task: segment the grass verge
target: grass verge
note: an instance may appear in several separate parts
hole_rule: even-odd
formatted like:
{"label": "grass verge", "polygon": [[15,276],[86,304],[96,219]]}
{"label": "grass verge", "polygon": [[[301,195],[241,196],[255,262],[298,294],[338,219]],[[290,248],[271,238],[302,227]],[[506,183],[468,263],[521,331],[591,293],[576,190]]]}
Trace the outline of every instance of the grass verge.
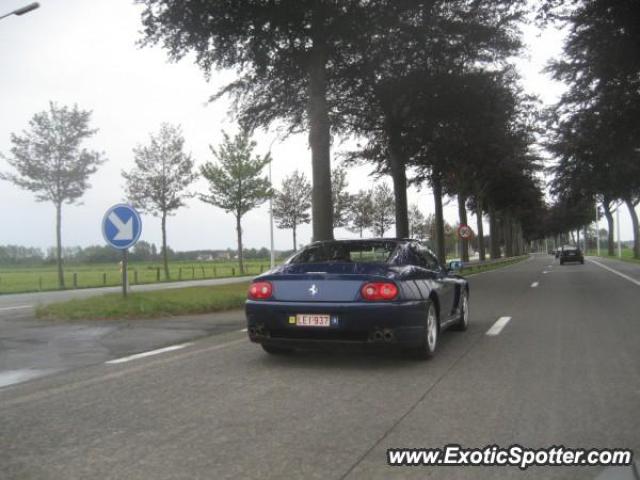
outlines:
{"label": "grass verge", "polygon": [[465,276],[480,273],[497,269],[508,266],[513,264],[518,263],[529,258],[529,255],[522,255],[524,256],[515,257],[498,262],[494,263],[487,263],[485,264],[479,263],[469,268],[465,268],[460,271],[458,275]]}
{"label": "grass verge", "polygon": [[193,287],[144,292],[132,293],[125,299],[119,294],[109,294],[82,299],[78,299],[46,305],[38,308],[36,314],[38,318],[57,320],[133,319],[155,318],[179,315],[197,314],[215,312],[241,308],[246,298],[248,283],[233,284],[202,287]]}

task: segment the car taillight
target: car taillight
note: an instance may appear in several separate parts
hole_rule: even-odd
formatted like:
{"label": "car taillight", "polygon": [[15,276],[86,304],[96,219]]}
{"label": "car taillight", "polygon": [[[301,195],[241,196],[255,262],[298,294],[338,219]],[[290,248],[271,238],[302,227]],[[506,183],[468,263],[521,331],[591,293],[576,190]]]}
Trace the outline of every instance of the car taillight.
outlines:
{"label": "car taillight", "polygon": [[392,300],[396,298],[398,294],[398,288],[394,283],[386,282],[377,282],[373,283],[367,283],[361,287],[361,294],[363,299],[373,301]]}
{"label": "car taillight", "polygon": [[261,282],[255,282],[251,284],[248,292],[249,298],[254,299],[269,299],[272,295],[272,286],[270,282],[263,281]]}

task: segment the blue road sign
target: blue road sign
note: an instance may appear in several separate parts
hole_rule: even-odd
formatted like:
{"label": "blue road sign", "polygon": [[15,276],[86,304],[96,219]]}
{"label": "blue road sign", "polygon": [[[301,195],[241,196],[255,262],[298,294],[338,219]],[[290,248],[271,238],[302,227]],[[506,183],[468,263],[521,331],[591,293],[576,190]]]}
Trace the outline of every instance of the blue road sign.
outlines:
{"label": "blue road sign", "polygon": [[122,250],[127,249],[134,245],[138,240],[141,234],[142,228],[142,222],[139,214],[132,206],[125,204],[117,204],[108,209],[103,218],[102,225],[102,231],[105,241],[114,248]]}

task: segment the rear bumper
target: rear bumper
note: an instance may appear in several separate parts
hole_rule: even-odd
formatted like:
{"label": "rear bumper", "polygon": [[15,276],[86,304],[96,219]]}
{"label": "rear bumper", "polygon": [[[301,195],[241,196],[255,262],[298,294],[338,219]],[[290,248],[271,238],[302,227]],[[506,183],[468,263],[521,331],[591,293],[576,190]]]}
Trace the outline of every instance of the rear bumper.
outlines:
{"label": "rear bumper", "polygon": [[[249,339],[253,342],[276,346],[287,346],[297,348],[320,348],[326,346],[341,346],[349,348],[356,346],[372,347],[381,346],[417,347],[423,343],[426,314],[424,303],[418,301],[391,303],[357,303],[349,304],[323,303],[265,302],[248,300],[245,306]],[[332,327],[300,327],[289,321],[299,314],[315,314],[330,314],[332,318]]]}
{"label": "rear bumper", "polygon": [[584,262],[584,257],[582,256],[570,256],[562,257],[561,255],[560,260],[562,260],[564,262]]}

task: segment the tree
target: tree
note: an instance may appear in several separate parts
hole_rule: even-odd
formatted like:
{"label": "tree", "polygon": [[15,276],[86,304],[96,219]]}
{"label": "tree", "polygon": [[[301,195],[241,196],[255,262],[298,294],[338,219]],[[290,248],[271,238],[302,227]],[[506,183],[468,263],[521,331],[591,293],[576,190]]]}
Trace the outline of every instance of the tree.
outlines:
{"label": "tree", "polygon": [[349,219],[348,215],[352,199],[347,190],[348,185],[347,178],[347,171],[342,165],[332,171],[331,180],[331,184],[333,211],[333,227],[336,228],[348,226]]}
{"label": "tree", "polygon": [[428,232],[426,229],[426,219],[424,215],[420,209],[417,204],[412,204],[409,208],[408,214],[409,220],[409,236],[412,238],[417,238],[422,239],[427,238]]}
{"label": "tree", "polygon": [[269,179],[261,176],[263,168],[270,162],[270,155],[261,156],[252,154],[257,143],[250,139],[248,132],[244,131],[232,138],[224,131],[222,144],[216,149],[210,145],[211,151],[219,164],[208,162],[201,166],[201,174],[209,183],[209,195],[200,195],[200,199],[234,215],[236,220],[237,244],[240,274],[244,274],[241,219],[246,213],[265,202],[272,194]]}
{"label": "tree", "polygon": [[292,229],[293,235],[293,251],[297,250],[296,230],[298,225],[310,223],[310,216],[309,211],[311,207],[311,186],[303,173],[296,170],[283,180],[281,190],[274,193],[273,206],[273,214],[278,223],[277,224],[278,228]]}
{"label": "tree", "polygon": [[[374,9],[362,20],[363,28],[370,35],[357,39],[362,42],[354,47],[354,61],[345,65],[345,82],[352,91],[346,97],[350,102],[347,118],[353,130],[367,139],[368,144],[363,157],[378,163],[378,172],[390,175],[393,181],[396,209],[396,236],[405,237],[409,234],[406,193],[408,181],[406,172],[424,142],[412,140],[416,123],[438,126],[444,111],[433,107],[434,102],[438,102],[438,91],[454,77],[487,63],[491,70],[518,51],[520,44],[517,33],[517,22],[523,12],[523,7],[516,2],[497,0],[480,2],[435,0],[431,1],[386,2],[385,8]],[[448,104],[456,108],[467,105],[454,96]],[[437,173],[434,177],[436,182],[441,181]],[[422,104],[415,102],[421,96]]]}
{"label": "tree", "polygon": [[341,78],[337,73],[337,66],[343,63],[349,55],[345,48],[356,37],[368,37],[370,33],[362,29],[362,21],[380,1],[357,0],[346,2],[315,0],[268,2],[260,0],[212,0],[205,2],[198,0],[138,0],[143,6],[144,44],[162,44],[169,52],[169,57],[177,61],[193,51],[197,63],[208,77],[213,68],[236,69],[238,78],[215,94],[213,100],[228,93],[236,100],[234,111],[243,127],[250,128],[269,125],[277,119],[286,122],[290,131],[300,131],[308,128],[312,168],[312,224],[314,241],[333,239],[332,225],[330,149],[332,129],[339,130],[342,117],[335,106],[345,97],[340,88]]}
{"label": "tree", "polygon": [[130,172],[122,171],[122,175],[126,183],[127,198],[137,207],[152,215],[161,217],[162,241],[162,250],[165,278],[169,279],[168,257],[166,224],[167,216],[172,214],[181,207],[185,205],[185,200],[194,196],[186,190],[197,177],[191,155],[184,152],[185,141],[179,126],[174,126],[166,123],[161,125],[158,135],[151,135],[149,144],[145,146],[139,146],[133,149],[135,166]]}
{"label": "tree", "polygon": [[54,204],[56,212],[56,256],[59,288],[65,288],[62,258],[62,242],[61,221],[63,204],[71,205],[77,202],[90,186],[88,179],[106,159],[102,153],[91,151],[81,147],[82,143],[96,133],[97,129],[89,128],[92,111],[80,110],[75,104],[72,108],[50,102],[49,110],[35,114],[29,122],[29,130],[22,131],[22,135],[11,134],[12,147],[10,156],[2,156],[18,173],[0,173],[0,179],[7,180],[24,189],[35,192],[37,201],[49,201]]}
{"label": "tree", "polygon": [[373,224],[373,216],[374,212],[373,199],[373,190],[360,190],[352,199],[349,211],[348,218],[349,223],[347,228],[351,231],[359,234],[361,239],[365,230],[372,228]]}
{"label": "tree", "polygon": [[381,238],[384,237],[385,232],[395,223],[395,205],[393,193],[387,184],[384,183],[375,187],[373,195],[373,210],[372,225],[375,235]]}

